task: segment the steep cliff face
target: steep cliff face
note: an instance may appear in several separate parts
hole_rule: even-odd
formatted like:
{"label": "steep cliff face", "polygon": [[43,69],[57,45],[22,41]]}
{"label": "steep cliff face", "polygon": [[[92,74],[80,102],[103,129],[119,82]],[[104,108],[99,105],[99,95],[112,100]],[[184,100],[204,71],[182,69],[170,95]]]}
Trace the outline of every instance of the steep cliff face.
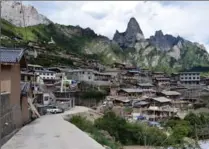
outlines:
{"label": "steep cliff face", "polygon": [[[32,6],[29,6],[21,5],[21,3],[16,1],[2,1],[2,18],[13,24],[17,26],[23,27],[24,26],[31,26],[41,24],[49,24],[51,21],[44,16],[38,13],[36,9]],[[25,19],[25,23],[24,25],[24,21]]]}
{"label": "steep cliff face", "polygon": [[122,33],[119,33],[116,29],[116,33],[114,35],[113,40],[121,46],[119,47],[126,48],[132,48],[134,47],[136,42],[144,39],[144,36],[142,31],[138,23],[135,18],[131,18],[129,22],[128,23],[126,31]]}

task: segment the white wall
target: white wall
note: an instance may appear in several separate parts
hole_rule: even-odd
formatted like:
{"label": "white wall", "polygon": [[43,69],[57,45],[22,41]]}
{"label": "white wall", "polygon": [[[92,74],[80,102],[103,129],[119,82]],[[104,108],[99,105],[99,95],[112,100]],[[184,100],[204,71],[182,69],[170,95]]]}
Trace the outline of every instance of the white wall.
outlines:
{"label": "white wall", "polygon": [[91,71],[87,71],[83,70],[85,71],[77,71],[71,72],[67,72],[67,78],[69,79],[83,81],[94,81],[95,77],[93,72]]}
{"label": "white wall", "polygon": [[187,73],[189,74],[185,73],[187,74],[180,74],[180,81],[200,81],[200,74],[198,73]]}
{"label": "white wall", "polygon": [[38,75],[43,79],[55,79],[56,77],[56,73],[52,72],[36,72],[37,76]]}

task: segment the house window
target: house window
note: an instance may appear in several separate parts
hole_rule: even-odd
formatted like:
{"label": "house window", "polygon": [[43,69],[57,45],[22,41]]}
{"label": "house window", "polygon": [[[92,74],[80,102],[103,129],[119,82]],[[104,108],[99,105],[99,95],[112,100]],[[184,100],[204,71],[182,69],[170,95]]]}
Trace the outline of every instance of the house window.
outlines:
{"label": "house window", "polygon": [[6,91],[4,92],[10,92],[11,90],[11,80],[2,80],[1,83],[0,81],[1,85],[0,91],[2,92]]}
{"label": "house window", "polygon": [[191,77],[188,78],[191,79]]}
{"label": "house window", "polygon": [[91,77],[91,76],[89,76],[88,78],[90,81]]}
{"label": "house window", "polygon": [[195,77],[192,78],[195,79]]}
{"label": "house window", "polygon": [[48,97],[44,97],[44,101],[48,101]]}
{"label": "house window", "polygon": [[187,77],[184,78],[187,79]]}

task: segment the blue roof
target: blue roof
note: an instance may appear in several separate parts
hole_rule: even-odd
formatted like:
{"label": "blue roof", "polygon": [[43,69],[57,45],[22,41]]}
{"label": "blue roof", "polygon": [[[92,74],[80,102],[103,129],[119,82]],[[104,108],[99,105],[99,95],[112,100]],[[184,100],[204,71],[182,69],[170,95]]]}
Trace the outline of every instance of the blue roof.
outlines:
{"label": "blue roof", "polygon": [[146,118],[146,117],[140,115],[140,116],[137,117],[138,120],[142,119],[140,120],[142,120]]}
{"label": "blue roof", "polygon": [[140,73],[140,70],[128,70],[128,72],[133,73]]}
{"label": "blue roof", "polygon": [[3,63],[15,63],[20,61],[24,53],[24,50],[22,49],[12,49],[4,48],[0,48],[0,62]]}

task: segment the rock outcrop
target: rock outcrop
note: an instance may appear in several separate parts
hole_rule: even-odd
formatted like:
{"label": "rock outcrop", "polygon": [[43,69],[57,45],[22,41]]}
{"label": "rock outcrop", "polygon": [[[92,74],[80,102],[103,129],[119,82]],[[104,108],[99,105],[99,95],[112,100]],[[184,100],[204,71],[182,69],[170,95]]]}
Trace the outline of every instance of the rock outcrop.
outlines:
{"label": "rock outcrop", "polygon": [[144,39],[144,36],[142,31],[138,23],[135,18],[131,18],[129,22],[128,23],[126,31],[122,33],[119,33],[116,29],[116,33],[114,35],[113,40],[117,43],[118,43],[120,47],[125,48],[132,48],[134,47],[136,42]]}
{"label": "rock outcrop", "polygon": [[23,5],[19,2],[15,1],[2,1],[2,18],[6,20],[14,25],[21,27],[27,26],[31,26],[41,24],[49,24],[51,21],[44,16],[38,13],[36,9],[32,6],[27,6]]}
{"label": "rock outcrop", "polygon": [[181,40],[184,40],[180,37],[175,37],[171,35],[166,34],[165,36],[161,30],[158,31],[156,31],[154,36],[152,36],[148,39],[151,45],[155,46],[156,48],[161,50],[163,51],[167,51],[169,50]]}

